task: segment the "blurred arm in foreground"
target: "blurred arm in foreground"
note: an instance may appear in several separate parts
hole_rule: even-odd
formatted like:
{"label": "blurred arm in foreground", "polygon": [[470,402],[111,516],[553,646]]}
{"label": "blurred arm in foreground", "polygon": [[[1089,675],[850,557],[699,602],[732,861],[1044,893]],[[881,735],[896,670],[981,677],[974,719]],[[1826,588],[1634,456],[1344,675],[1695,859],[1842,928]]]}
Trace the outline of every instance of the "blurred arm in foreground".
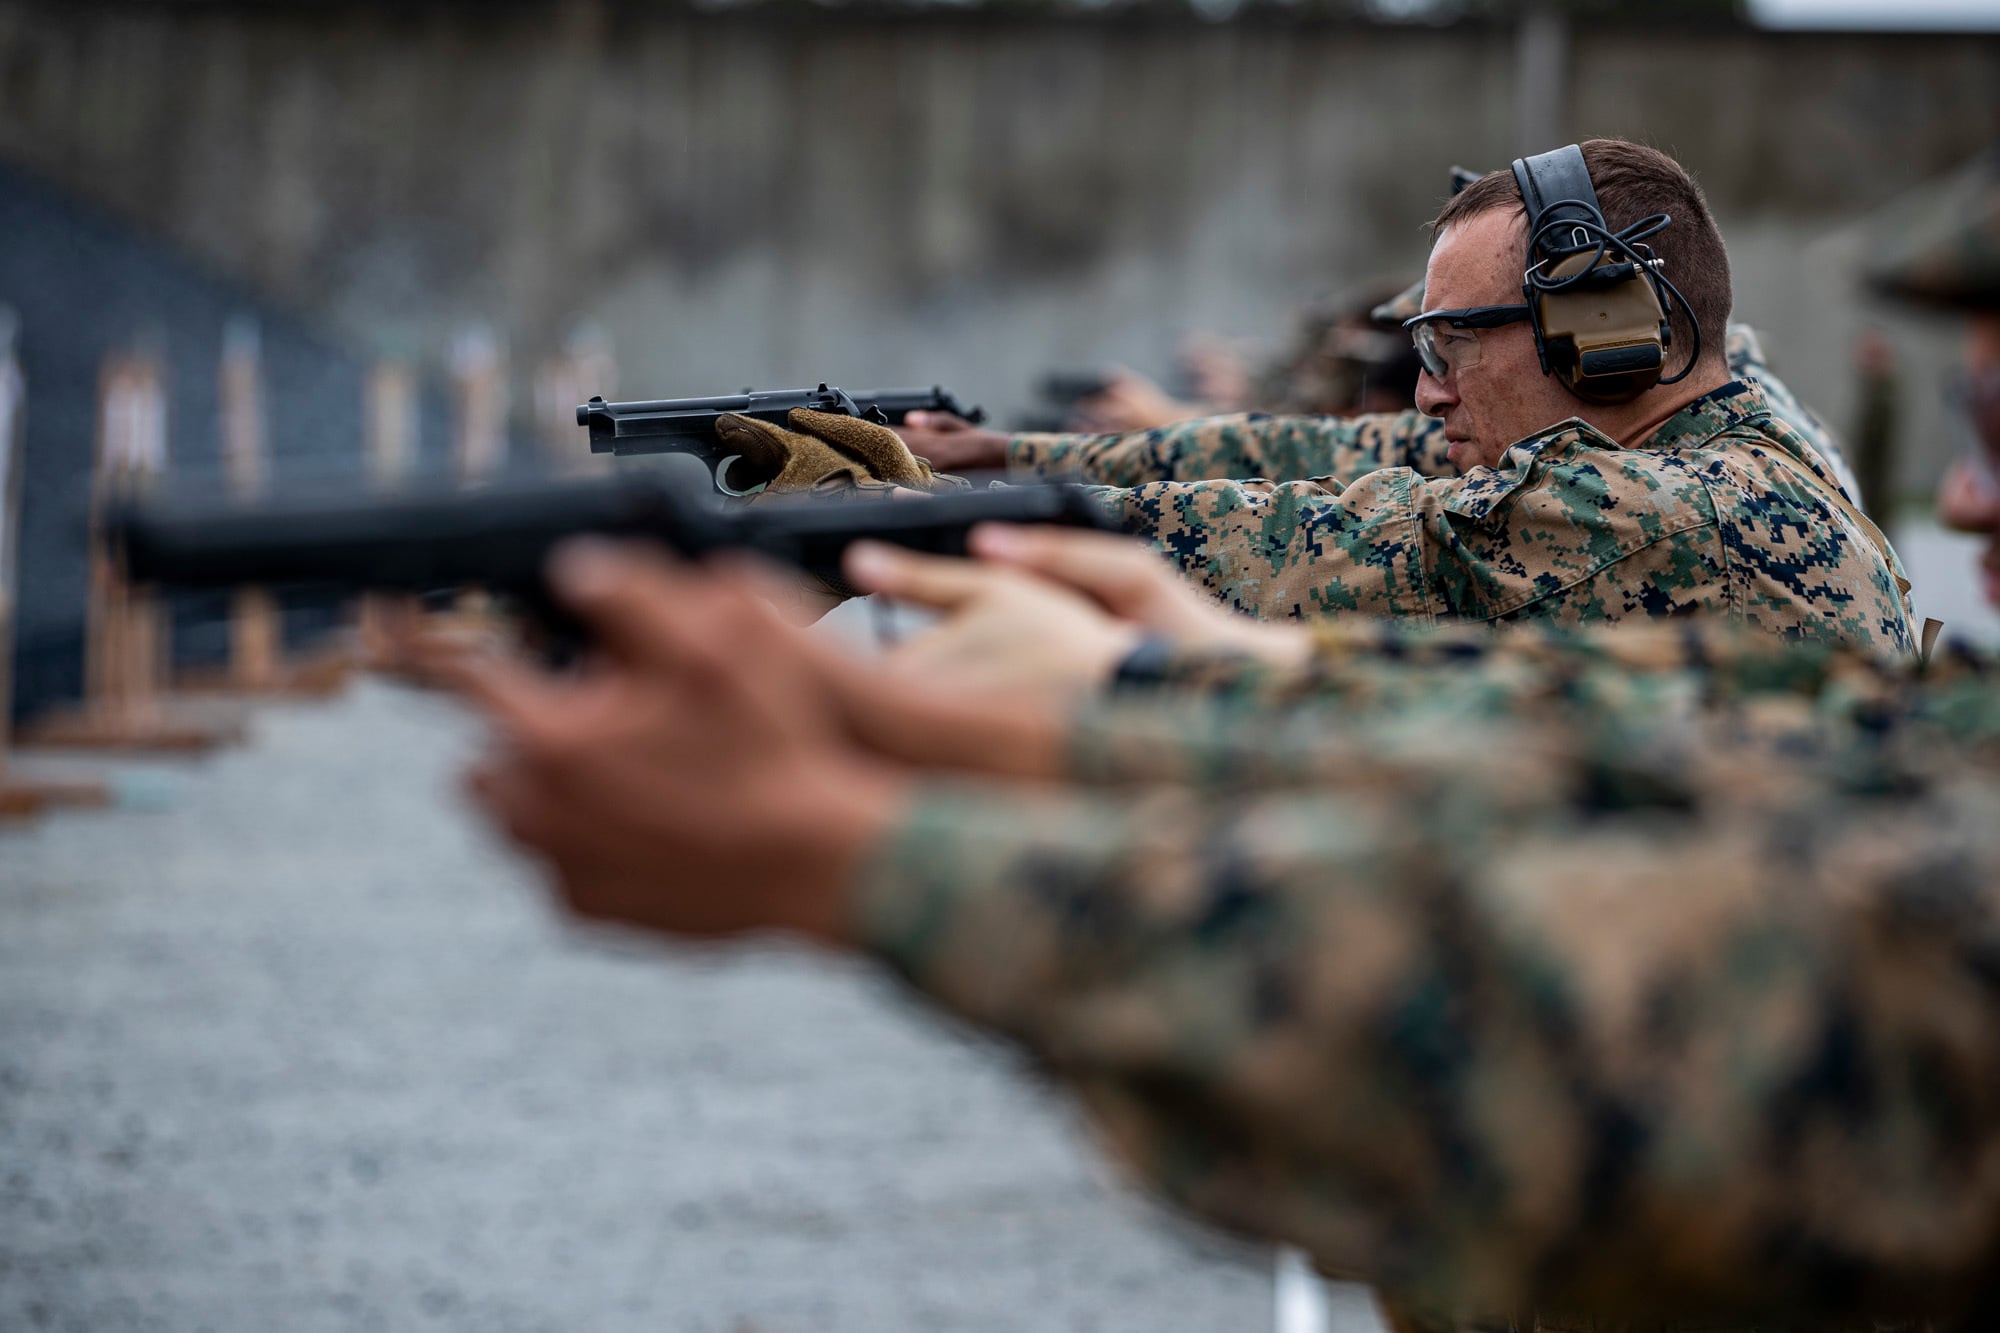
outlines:
{"label": "blurred arm in foreground", "polygon": [[[1435,712],[1420,700],[1315,719],[1316,744],[1349,757],[1295,786],[1232,792],[1186,784],[1089,787],[936,773],[875,735],[883,678],[771,614],[751,573],[668,567],[611,549],[570,549],[554,586],[603,648],[575,675],[453,658],[443,668],[494,722],[494,747],[473,786],[510,835],[543,860],[577,912],[685,937],[778,928],[877,957],[943,1006],[1016,1039],[1079,1092],[1117,1153],[1168,1198],[1219,1224],[1304,1245],[1327,1268],[1377,1281],[1409,1311],[1435,1319],[1558,1310],[1810,1315],[1966,1314],[1982,1294],[2000,1232],[2000,997],[1990,980],[2000,929],[2000,691],[1991,662],[1952,658],[1924,681],[1869,667],[1897,685],[1859,721],[1808,707],[1774,740],[1762,706],[1704,711],[1675,689],[1605,690],[1584,708],[1511,676],[1506,655],[1432,664],[1471,683]],[[997,699],[910,681],[895,687],[913,708],[1060,720],[1047,700]],[[1762,661],[1779,697],[1790,689],[1785,648],[1746,641],[1744,681]],[[1756,775],[1739,791],[1708,784],[1735,771]]]}

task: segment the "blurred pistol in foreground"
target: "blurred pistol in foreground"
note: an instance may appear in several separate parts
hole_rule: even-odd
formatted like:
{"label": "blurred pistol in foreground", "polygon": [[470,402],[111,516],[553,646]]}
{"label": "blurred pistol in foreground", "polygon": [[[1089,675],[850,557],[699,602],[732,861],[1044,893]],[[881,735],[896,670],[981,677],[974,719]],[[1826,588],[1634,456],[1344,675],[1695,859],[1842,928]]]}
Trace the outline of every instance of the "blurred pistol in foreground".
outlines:
{"label": "blurred pistol in foreground", "polygon": [[982,408],[966,406],[946,388],[867,390],[850,393],[823,383],[813,389],[758,392],[716,397],[610,403],[597,396],[577,408],[578,425],[588,428],[592,452],[621,455],[683,453],[697,457],[708,467],[717,489],[725,494],[741,494],[766,478],[751,477],[731,468],[739,457],[717,436],[716,421],[725,414],[737,414],[786,427],[791,410],[799,408],[858,417],[883,425],[899,425],[914,411],[946,411],[976,424],[985,420]]}
{"label": "blurred pistol in foreground", "polygon": [[551,601],[542,578],[549,552],[566,538],[582,535],[649,540],[686,559],[737,549],[801,568],[840,588],[840,558],[851,543],[868,538],[936,554],[963,555],[969,530],[982,521],[1116,529],[1104,509],[1080,487],[1056,485],[1000,487],[909,499],[797,500],[726,510],[648,472],[597,479],[419,495],[373,496],[253,506],[133,501],[109,513],[105,539],[131,581],[189,588],[247,585],[314,585],[345,590],[425,593],[475,586],[505,595],[552,634],[571,634],[575,628]]}

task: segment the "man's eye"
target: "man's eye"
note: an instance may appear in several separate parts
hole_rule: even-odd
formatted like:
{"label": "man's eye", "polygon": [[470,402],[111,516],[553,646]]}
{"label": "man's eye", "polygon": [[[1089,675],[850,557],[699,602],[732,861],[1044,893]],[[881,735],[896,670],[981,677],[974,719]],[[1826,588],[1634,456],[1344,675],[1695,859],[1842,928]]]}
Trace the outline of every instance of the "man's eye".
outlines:
{"label": "man's eye", "polygon": [[1448,348],[1461,348],[1477,342],[1476,336],[1468,331],[1453,330],[1446,333],[1440,341],[1442,345]]}

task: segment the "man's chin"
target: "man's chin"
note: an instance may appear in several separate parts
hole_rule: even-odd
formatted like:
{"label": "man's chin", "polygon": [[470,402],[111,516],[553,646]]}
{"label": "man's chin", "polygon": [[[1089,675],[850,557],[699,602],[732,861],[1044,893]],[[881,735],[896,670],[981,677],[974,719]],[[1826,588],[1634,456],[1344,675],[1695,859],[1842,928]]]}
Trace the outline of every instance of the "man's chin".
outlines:
{"label": "man's chin", "polygon": [[1452,466],[1462,475],[1472,468],[1479,465],[1476,454],[1474,440],[1450,439],[1448,443],[1447,457]]}

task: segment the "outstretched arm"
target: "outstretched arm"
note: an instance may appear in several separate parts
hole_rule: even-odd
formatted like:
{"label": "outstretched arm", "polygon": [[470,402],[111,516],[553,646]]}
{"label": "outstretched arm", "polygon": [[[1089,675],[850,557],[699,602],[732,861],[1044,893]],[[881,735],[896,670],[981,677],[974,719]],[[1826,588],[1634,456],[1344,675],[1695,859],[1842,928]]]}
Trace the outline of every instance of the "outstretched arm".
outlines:
{"label": "outstretched arm", "polygon": [[[1112,794],[1010,784],[929,782],[860,748],[796,633],[759,609],[743,581],[593,557],[556,580],[606,648],[582,677],[468,668],[460,682],[495,720],[499,744],[476,786],[508,831],[548,863],[576,911],[681,936],[780,928],[879,956],[943,1006],[1016,1039],[1081,1093],[1114,1146],[1156,1189],[1213,1222],[1306,1245],[1325,1265],[1379,1282],[1415,1311],[1447,1318],[1575,1307],[1606,1313],[1949,1314],[1984,1277],[2000,1239],[2000,1010],[1989,962],[2000,939],[2000,792],[1975,749],[1952,755],[1926,783],[1852,781],[1846,798],[1813,781],[1754,810],[1594,782],[1591,753],[1492,731],[1372,772],[1340,788],[1229,801],[1180,788]],[[1511,759],[1505,784],[1465,762],[1467,751]],[[1655,743],[1686,740],[1667,717]]]}
{"label": "outstretched arm", "polygon": [[1959,800],[1803,807],[1763,821],[1659,813],[1575,822],[1482,803],[1446,781],[1223,807],[1175,792],[1115,799],[934,790],[903,818],[860,882],[858,938],[940,1004],[1018,1039],[1084,1095],[1115,1151],[1148,1183],[1201,1217],[1307,1247],[1325,1267],[1375,1281],[1413,1310],[1445,1319],[1579,1308],[1606,1315],[1945,1313],[1968,1296],[2000,1243],[2000,1044],[1982,957],[2000,931],[2000,812],[1989,789]]}
{"label": "outstretched arm", "polygon": [[1007,444],[1008,466],[1045,475],[1076,475],[1083,480],[1117,486],[1137,486],[1152,482],[1258,478],[1281,482],[1323,478],[1345,483],[1385,467],[1410,467],[1428,475],[1451,476],[1441,421],[1410,411],[1349,417],[1239,415],[1198,419],[1148,431],[1109,435],[1015,435]]}
{"label": "outstretched arm", "polygon": [[1327,478],[1345,483],[1384,467],[1410,467],[1426,475],[1452,476],[1441,422],[1412,411],[1352,417],[1238,415],[1197,419],[1152,430],[1113,434],[1006,434],[977,427],[940,413],[913,414],[899,431],[913,452],[943,470],[1005,469],[1117,486],[1135,486],[1151,482],[1251,478],[1281,481]]}

